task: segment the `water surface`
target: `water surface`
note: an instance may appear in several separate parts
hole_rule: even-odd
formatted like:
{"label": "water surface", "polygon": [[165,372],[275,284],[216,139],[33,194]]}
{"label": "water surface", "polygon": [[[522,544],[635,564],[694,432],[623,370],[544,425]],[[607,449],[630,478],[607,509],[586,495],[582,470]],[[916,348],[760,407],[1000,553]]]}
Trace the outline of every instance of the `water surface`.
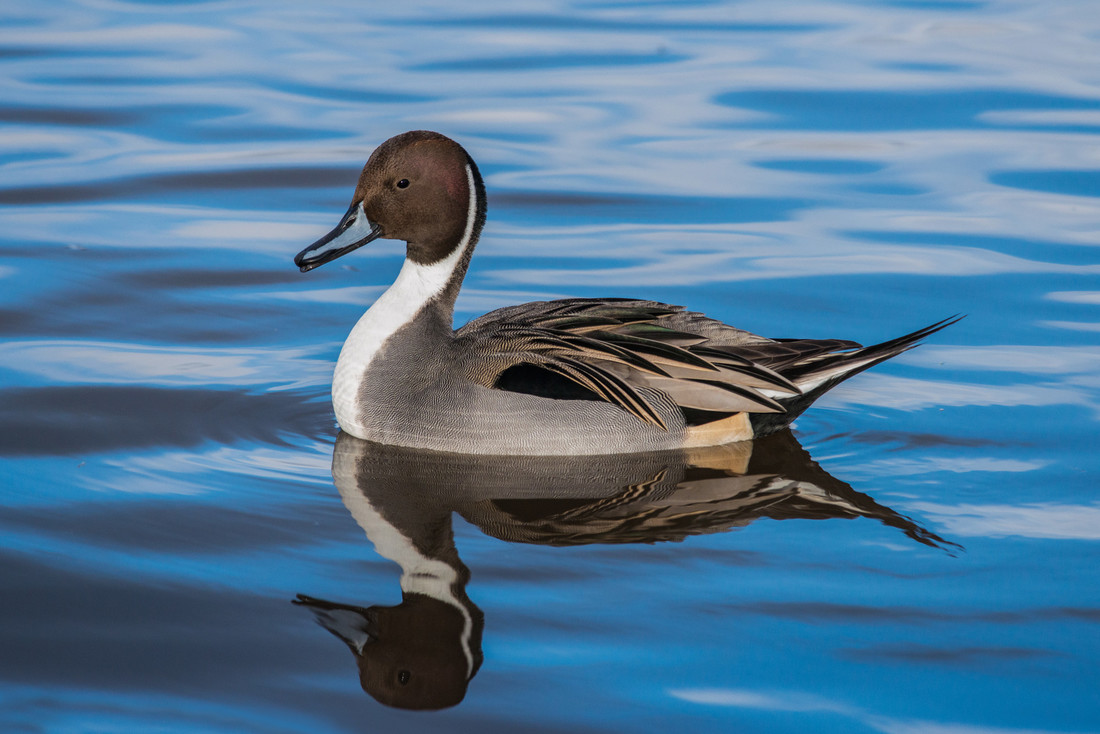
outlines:
{"label": "water surface", "polygon": [[[537,4],[175,3],[9,3],[0,30],[0,580],[0,730],[16,732],[647,732],[688,727],[700,732],[1100,732],[1100,643],[1100,451],[1100,10],[1086,0],[1031,7],[1009,2],[549,2]],[[839,387],[777,439],[713,456],[492,463],[389,450],[338,436],[328,399],[332,365],[349,327],[398,272],[401,245],[383,241],[308,275],[296,272],[290,257],[337,222],[368,152],[389,135],[422,127],[458,138],[486,174],[491,216],[458,306],[460,323],[495,307],[553,296],[640,296],[682,304],[765,335],[883,340],[960,312],[969,317],[915,350]],[[355,654],[364,634],[377,636],[372,657]]]}

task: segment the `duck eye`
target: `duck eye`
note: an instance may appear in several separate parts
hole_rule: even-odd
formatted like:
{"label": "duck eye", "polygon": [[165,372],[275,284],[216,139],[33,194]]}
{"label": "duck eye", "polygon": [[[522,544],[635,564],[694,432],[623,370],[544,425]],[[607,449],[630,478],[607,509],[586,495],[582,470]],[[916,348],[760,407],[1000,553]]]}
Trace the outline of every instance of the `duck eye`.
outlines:
{"label": "duck eye", "polygon": [[408,187],[410,183],[408,179],[400,179],[396,184],[397,188],[404,189]]}
{"label": "duck eye", "polygon": [[398,680],[401,685],[407,685],[411,677],[411,673],[407,670],[399,671]]}

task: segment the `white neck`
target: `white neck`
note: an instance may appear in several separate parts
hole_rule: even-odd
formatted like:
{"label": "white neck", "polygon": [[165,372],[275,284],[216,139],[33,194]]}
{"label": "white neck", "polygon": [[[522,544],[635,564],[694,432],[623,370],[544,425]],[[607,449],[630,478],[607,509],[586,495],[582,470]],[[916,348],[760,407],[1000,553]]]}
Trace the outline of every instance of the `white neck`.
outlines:
{"label": "white neck", "polygon": [[477,194],[472,168],[467,164],[469,200],[465,230],[459,243],[447,257],[427,266],[406,259],[396,280],[366,312],[357,323],[344,343],[335,370],[332,393],[334,409],[339,423],[347,432],[360,437],[365,435],[357,407],[359,387],[374,357],[389,337],[414,319],[428,303],[439,296],[451,281],[456,269],[471,246],[478,207]]}
{"label": "white neck", "polygon": [[358,488],[357,479],[353,473],[338,475],[334,468],[334,477],[336,485],[346,506],[359,526],[363,529],[379,555],[397,563],[402,569],[401,586],[403,593],[418,593],[448,604],[459,612],[463,620],[463,629],[460,642],[468,666],[467,677],[472,676],[475,668],[470,642],[474,621],[469,610],[456,595],[454,590],[458,580],[458,570],[440,559],[435,559],[422,554],[411,540],[385,519]]}

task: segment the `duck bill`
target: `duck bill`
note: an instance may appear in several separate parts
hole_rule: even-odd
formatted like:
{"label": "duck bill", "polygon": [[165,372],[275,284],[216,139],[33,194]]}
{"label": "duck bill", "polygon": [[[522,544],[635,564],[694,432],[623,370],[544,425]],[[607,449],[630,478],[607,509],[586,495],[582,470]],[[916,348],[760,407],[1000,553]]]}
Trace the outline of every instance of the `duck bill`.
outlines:
{"label": "duck bill", "polygon": [[307,272],[360,247],[380,237],[382,233],[380,225],[374,224],[369,221],[363,210],[362,202],[354,202],[334,229],[296,255],[294,261],[302,272]]}

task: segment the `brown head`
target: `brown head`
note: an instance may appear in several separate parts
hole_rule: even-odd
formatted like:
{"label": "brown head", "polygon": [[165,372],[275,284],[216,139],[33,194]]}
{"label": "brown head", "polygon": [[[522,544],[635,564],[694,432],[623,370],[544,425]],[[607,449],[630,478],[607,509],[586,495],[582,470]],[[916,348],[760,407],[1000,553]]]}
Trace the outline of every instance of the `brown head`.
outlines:
{"label": "brown head", "polygon": [[320,624],[345,642],[356,657],[362,689],[384,705],[408,709],[433,710],[456,705],[464,698],[469,684],[482,663],[481,639],[484,622],[483,614],[466,596],[463,588],[455,588],[461,609],[453,603],[415,592],[403,593],[401,605],[363,607],[336,603],[299,594],[293,603],[310,608]]}
{"label": "brown head", "polygon": [[464,613],[449,603],[417,593],[403,594],[402,604],[392,607],[372,607],[375,638],[356,655],[362,689],[383,704],[404,709],[435,710],[456,705],[463,700],[470,682],[481,663],[480,636],[483,623],[480,611],[471,602],[466,611],[472,618],[472,629],[467,629]]}
{"label": "brown head", "polygon": [[485,195],[483,182],[474,162],[461,146],[441,134],[427,131],[412,131],[391,138],[378,147],[370,157],[360,176],[351,205],[335,229],[297,255],[294,262],[305,272],[378,238],[400,239],[408,242],[407,257],[417,263],[427,265],[442,260],[459,246],[476,242],[485,220]]}

